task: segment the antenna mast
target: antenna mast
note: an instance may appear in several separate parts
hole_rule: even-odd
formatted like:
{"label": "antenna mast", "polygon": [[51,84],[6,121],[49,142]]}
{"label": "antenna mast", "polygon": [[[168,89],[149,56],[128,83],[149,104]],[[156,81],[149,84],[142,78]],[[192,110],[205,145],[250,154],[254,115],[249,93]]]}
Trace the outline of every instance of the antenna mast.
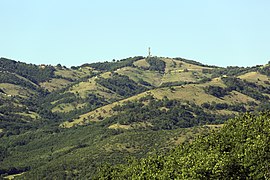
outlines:
{"label": "antenna mast", "polygon": [[151,57],[151,48],[149,46],[148,51],[148,57]]}

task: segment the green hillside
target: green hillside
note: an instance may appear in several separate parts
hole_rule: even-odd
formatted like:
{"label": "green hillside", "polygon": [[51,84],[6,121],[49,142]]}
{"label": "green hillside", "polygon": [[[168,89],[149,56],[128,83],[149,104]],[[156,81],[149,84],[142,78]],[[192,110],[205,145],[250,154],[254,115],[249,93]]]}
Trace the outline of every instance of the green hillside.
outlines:
{"label": "green hillside", "polygon": [[238,117],[227,122],[218,132],[214,132],[209,135],[199,137],[191,144],[185,144],[178,147],[165,154],[155,154],[139,160],[130,159],[128,163],[123,164],[116,166],[105,165],[100,169],[99,174],[95,179],[270,179],[269,165],[270,159],[269,152],[270,148],[269,143],[270,115],[268,112],[256,116],[248,114]]}
{"label": "green hillside", "polygon": [[[181,58],[147,57],[136,56],[125,59],[85,64],[75,67],[68,68],[59,64],[56,66],[28,64],[4,58],[0,58],[0,173],[1,177],[15,176],[19,179],[43,179],[63,179],[68,178],[81,179],[93,177],[99,167],[104,163],[117,164],[123,164],[128,157],[143,158],[151,154],[164,153],[183,143],[190,143],[199,135],[209,134],[210,130],[217,130],[229,119],[247,112],[254,114],[270,109],[270,66],[239,67],[231,66],[225,68],[205,65],[195,61]],[[117,176],[122,176],[128,170],[121,170]],[[119,165],[116,169],[123,167]]]}

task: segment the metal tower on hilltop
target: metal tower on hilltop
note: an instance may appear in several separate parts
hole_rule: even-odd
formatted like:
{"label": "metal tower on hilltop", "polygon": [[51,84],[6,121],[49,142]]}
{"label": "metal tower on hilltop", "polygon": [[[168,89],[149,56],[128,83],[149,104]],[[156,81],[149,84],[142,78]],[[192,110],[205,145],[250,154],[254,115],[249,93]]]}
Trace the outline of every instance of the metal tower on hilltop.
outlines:
{"label": "metal tower on hilltop", "polygon": [[151,48],[149,46],[148,51],[148,57],[151,57]]}

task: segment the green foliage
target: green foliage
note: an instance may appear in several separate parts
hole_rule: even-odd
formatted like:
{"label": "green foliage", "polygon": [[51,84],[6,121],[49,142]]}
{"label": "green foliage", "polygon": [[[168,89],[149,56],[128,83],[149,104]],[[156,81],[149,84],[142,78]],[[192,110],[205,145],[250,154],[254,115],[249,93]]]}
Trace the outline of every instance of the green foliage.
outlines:
{"label": "green foliage", "polygon": [[249,82],[245,81],[247,80],[242,80],[238,78],[232,77],[225,77],[227,78],[222,78],[223,82],[228,86],[227,91],[232,91],[234,90],[240,92],[249,96],[255,99],[260,101],[264,101],[269,100],[269,96],[263,94],[265,93],[269,94],[270,92],[270,87],[266,87]]}
{"label": "green foliage", "polygon": [[229,94],[228,90],[219,86],[208,86],[204,88],[205,92],[216,97],[221,98]]}
{"label": "green foliage", "polygon": [[[88,179],[94,176],[96,168],[106,163],[111,163],[116,164],[123,163],[127,157],[132,156],[139,158],[144,157],[155,150],[164,151],[175,146],[169,141],[175,137],[179,137],[187,132],[187,130],[181,129],[164,131],[140,130],[117,130],[100,127],[98,124],[91,124],[88,126],[84,126],[68,129],[64,129],[50,125],[49,126],[44,124],[42,128],[7,137],[3,136],[0,140],[1,145],[0,150],[3,150],[1,155],[2,159],[0,166],[0,175],[9,174],[26,171],[21,177],[21,179],[61,179],[62,177],[74,179]],[[193,132],[189,131],[192,137]],[[13,170],[17,169],[19,171],[10,171]]]}
{"label": "green foliage", "polygon": [[[109,179],[117,178],[122,179],[177,179],[223,179],[227,177],[234,179],[260,179],[268,177],[269,146],[265,144],[268,140],[269,122],[260,120],[269,119],[267,113],[258,117],[248,114],[229,122],[221,132],[210,136],[200,138],[191,145],[181,146],[166,154],[160,153],[174,147],[174,141],[181,142],[189,142],[199,129],[191,127],[208,123],[212,124],[224,122],[229,116],[217,115],[215,110],[227,110],[239,112],[269,110],[270,106],[268,97],[270,93],[269,84],[263,86],[233,77],[221,78],[227,87],[209,86],[205,88],[206,92],[220,98],[230,94],[234,90],[255,98],[259,103],[253,102],[234,104],[210,102],[199,106],[187,101],[163,99],[159,100],[150,95],[134,101],[125,103],[113,108],[114,114],[110,117],[102,117],[102,121],[68,129],[59,128],[59,124],[65,121],[71,121],[82,114],[116,101],[115,99],[107,99],[97,92],[82,98],[78,94],[70,93],[70,87],[79,83],[88,81],[92,77],[111,70],[112,76],[108,78],[97,78],[97,82],[105,88],[118,94],[124,99],[153,88],[143,77],[138,78],[138,83],[125,76],[113,72],[120,68],[129,66],[135,68],[133,63],[144,57],[135,57],[117,61],[82,65],[92,67],[96,70],[81,78],[74,80],[67,78],[71,83],[64,88],[51,93],[45,91],[38,84],[51,78],[63,78],[54,74],[54,68],[50,66],[40,66],[18,62],[2,58],[0,60],[0,83],[11,83],[31,91],[29,97],[9,96],[5,95],[5,89],[0,89],[0,171],[1,177],[11,174],[26,172],[19,179],[91,179],[96,173],[96,168],[107,163],[116,164],[123,163],[128,156],[141,158],[158,150],[158,155],[153,155],[140,160],[130,160],[129,165],[107,166],[101,169],[98,178]],[[266,66],[249,68],[235,67],[207,69],[203,70],[207,77],[219,77],[223,75],[229,75],[234,76],[253,71],[257,71],[267,75],[269,68]],[[166,64],[161,58],[154,57],[145,59],[150,65],[149,70],[164,73]],[[165,82],[160,87],[169,87],[167,92],[179,90],[171,86],[179,86],[189,84],[195,85],[212,80],[206,77],[196,82]],[[52,112],[52,109],[63,104],[74,104],[74,109],[67,113]],[[112,124],[130,125],[131,129],[110,129]],[[177,59],[184,62],[201,66],[205,66],[195,61]],[[36,113],[39,117],[31,118],[31,113]],[[58,64],[58,69],[65,69],[62,65]],[[77,104],[85,106],[76,109]],[[71,67],[77,71],[80,67]],[[189,127],[183,130],[179,127]],[[172,67],[177,68],[175,62]]]}
{"label": "green foliage", "polygon": [[127,102],[122,105],[117,106],[113,108],[113,110],[119,112],[118,114],[105,119],[103,123],[108,124],[116,123],[125,124],[131,124],[135,122],[150,122],[152,125],[152,129],[156,130],[165,129],[185,128],[195,126],[200,124],[213,123],[221,123],[228,117],[224,116],[220,116],[212,114],[206,112],[200,107],[193,104],[189,104],[176,100],[170,100],[167,98],[160,100],[148,97],[149,98],[143,98],[137,101]]}
{"label": "green foliage", "polygon": [[241,103],[231,105],[226,103],[219,103],[213,102],[211,103],[203,103],[201,106],[204,108],[211,110],[227,110],[234,111],[242,113],[242,112],[246,112],[248,110],[245,107],[245,105]]}
{"label": "green foliage", "polygon": [[149,65],[149,70],[154,71],[164,72],[165,70],[166,65],[165,62],[160,59],[161,58],[155,57],[148,57],[147,59],[146,57],[146,61],[149,63],[150,67]]}
{"label": "green foliage", "polygon": [[39,89],[39,88],[30,82],[21,78],[20,78],[14,74],[7,72],[1,72],[0,75],[0,83],[8,83],[18,85],[23,87],[27,87],[27,88],[35,90]]}
{"label": "green foliage", "polygon": [[258,71],[263,74],[268,76],[269,78],[270,76],[270,68],[269,64],[266,66],[261,67],[263,68],[258,68]]}
{"label": "green foliage", "polygon": [[2,71],[6,71],[20,75],[28,79],[37,84],[40,82],[44,82],[44,81],[48,80],[54,76],[54,71],[55,71],[54,67],[50,66],[46,66],[43,68],[38,67],[40,66],[18,62],[4,58],[0,58],[0,70]]}
{"label": "green foliage", "polygon": [[26,115],[30,115],[30,112],[37,112],[38,108],[36,103],[30,99],[25,99],[18,97],[12,97],[0,96],[0,129],[4,129],[5,131],[4,133],[0,133],[0,135],[5,134],[9,135],[16,134],[26,131],[32,128],[36,128],[37,124],[33,123],[33,122],[38,119]]}
{"label": "green foliage", "polygon": [[260,69],[260,66],[250,67],[243,67],[233,66],[229,66],[225,68],[217,68],[210,70],[211,75],[212,73],[212,78],[223,76],[225,75],[226,76],[238,76],[249,72],[256,71]]}
{"label": "green foliage", "polygon": [[160,87],[167,87],[176,86],[180,86],[190,84],[197,84],[193,82],[183,81],[177,81],[175,82],[166,82],[161,84]]}
{"label": "green foliage", "polygon": [[270,161],[270,143],[269,145],[270,137],[269,133],[270,129],[270,113],[264,113],[258,116],[246,114],[229,121],[219,132],[215,132],[208,136],[199,138],[191,144],[182,145],[175,149],[165,155],[154,155],[138,160],[132,160],[126,164],[115,166],[106,166],[100,169],[99,173],[96,177],[96,179],[175,179],[270,179],[270,169],[269,165]]}
{"label": "green foliage", "polygon": [[140,85],[134,81],[128,78],[130,77],[122,75],[115,73],[114,72],[110,78],[100,78],[96,80],[98,83],[107,88],[111,90],[124,97],[128,97],[142,92],[148,89],[144,88],[146,87]]}
{"label": "green foliage", "polygon": [[172,58],[176,60],[185,62],[191,64],[199,66],[208,67],[217,68],[217,66],[212,66],[203,64],[194,60],[190,60],[182,58],[176,57],[178,58]]}
{"label": "green foliage", "polygon": [[143,57],[141,56],[136,56],[138,57],[133,57],[132,59],[132,57],[115,62],[116,61],[110,62],[102,62],[87,64],[82,65],[82,67],[87,66],[93,67],[94,68],[98,70],[105,71],[113,71],[123,67],[129,66],[133,66],[133,63],[138,60],[143,59]]}

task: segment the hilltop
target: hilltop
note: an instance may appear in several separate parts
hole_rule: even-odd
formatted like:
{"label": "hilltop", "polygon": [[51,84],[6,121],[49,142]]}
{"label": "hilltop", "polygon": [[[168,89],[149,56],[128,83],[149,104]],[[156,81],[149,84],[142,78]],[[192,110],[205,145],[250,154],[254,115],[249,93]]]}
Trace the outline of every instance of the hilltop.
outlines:
{"label": "hilltop", "polygon": [[72,177],[76,178],[91,177],[102,163],[107,162],[115,164],[124,162],[124,157],[132,156],[140,158],[157,151],[167,151],[184,142],[192,142],[196,136],[209,133],[210,129],[219,129],[226,120],[246,112],[255,113],[266,110],[270,107],[269,101],[270,95],[270,68],[269,64],[250,67],[239,67],[231,66],[225,68],[205,65],[193,60],[189,60],[181,58],[147,57],[138,56],[110,62],[101,62],[85,64],[75,67],[68,68],[59,64],[57,66],[28,64],[4,58],[0,58],[0,141],[1,159],[0,170],[2,176],[25,173],[18,177]]}

